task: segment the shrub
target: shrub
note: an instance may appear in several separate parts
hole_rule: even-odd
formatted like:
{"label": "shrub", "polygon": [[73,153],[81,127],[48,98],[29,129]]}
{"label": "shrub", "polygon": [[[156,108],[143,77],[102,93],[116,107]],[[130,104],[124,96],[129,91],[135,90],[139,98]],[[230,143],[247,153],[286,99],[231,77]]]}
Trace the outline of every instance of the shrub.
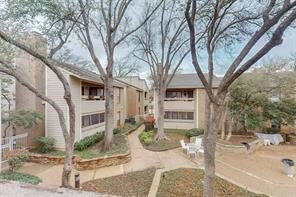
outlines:
{"label": "shrub", "polygon": [[192,129],[187,130],[185,136],[186,134],[187,139],[188,138],[201,135],[204,134],[204,129],[194,128]]}
{"label": "shrub", "polygon": [[12,181],[16,181],[22,183],[26,183],[36,185],[43,181],[38,177],[28,174],[16,172],[12,172],[6,171],[7,172],[2,172],[0,175],[0,179],[8,180]]}
{"label": "shrub", "polygon": [[40,136],[35,138],[35,142],[37,143],[37,151],[43,153],[47,153],[52,151],[53,149],[54,151],[55,139],[51,137],[44,137]]}
{"label": "shrub", "polygon": [[8,155],[8,162],[10,171],[14,172],[21,167],[28,158],[28,156],[27,152],[26,152],[22,150],[11,150],[13,151],[9,151],[7,157]]}
{"label": "shrub", "polygon": [[139,139],[146,145],[150,145],[153,141],[153,131],[149,131],[147,132],[143,132],[139,135]]}
{"label": "shrub", "polygon": [[103,132],[98,132],[93,135],[85,137],[79,141],[77,142],[75,142],[74,147],[75,150],[82,151],[94,144],[102,140],[103,138]]}
{"label": "shrub", "polygon": [[118,128],[113,129],[113,133],[114,135],[120,133],[122,129],[118,127]]}

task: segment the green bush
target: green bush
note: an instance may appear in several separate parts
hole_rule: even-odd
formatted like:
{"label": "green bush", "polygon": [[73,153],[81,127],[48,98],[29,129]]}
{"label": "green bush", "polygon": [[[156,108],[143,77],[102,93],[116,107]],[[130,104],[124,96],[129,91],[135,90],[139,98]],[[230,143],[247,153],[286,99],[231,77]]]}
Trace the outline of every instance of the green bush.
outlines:
{"label": "green bush", "polygon": [[28,174],[16,172],[5,171],[7,172],[2,172],[0,175],[0,179],[6,180],[15,181],[22,183],[26,183],[36,185],[43,181],[38,177]]}
{"label": "green bush", "polygon": [[74,147],[75,150],[82,151],[94,144],[102,140],[104,136],[103,137],[103,132],[98,132],[93,135],[85,137],[79,141],[77,142],[75,142]]}
{"label": "green bush", "polygon": [[44,137],[40,136],[35,138],[35,141],[37,145],[37,151],[42,153],[46,153],[50,152],[54,150],[55,140],[54,138],[50,137]]}
{"label": "green bush", "polygon": [[118,128],[113,129],[113,133],[114,135],[120,133],[122,129],[118,127]]}
{"label": "green bush", "polygon": [[153,131],[149,131],[147,132],[143,132],[139,135],[139,139],[146,145],[150,145],[153,141],[153,135],[154,137]]}
{"label": "green bush", "polygon": [[14,172],[21,167],[28,158],[28,156],[27,152],[26,152],[22,150],[11,150],[13,151],[9,151],[7,157],[8,155],[8,162],[10,171]]}
{"label": "green bush", "polygon": [[204,129],[195,128],[187,130],[185,136],[186,134],[187,139],[188,138],[196,136],[203,135],[204,133]]}

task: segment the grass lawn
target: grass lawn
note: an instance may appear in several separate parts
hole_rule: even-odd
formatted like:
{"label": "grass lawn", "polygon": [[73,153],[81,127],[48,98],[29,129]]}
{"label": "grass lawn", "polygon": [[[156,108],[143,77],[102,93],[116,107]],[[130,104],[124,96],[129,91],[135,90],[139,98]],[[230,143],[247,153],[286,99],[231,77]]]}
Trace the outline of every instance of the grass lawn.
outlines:
{"label": "grass lawn", "polygon": [[[181,196],[194,197],[201,197],[203,192],[203,174],[204,174],[203,170],[197,169],[188,169],[182,168],[162,173],[161,179],[157,194],[157,197],[177,197]],[[231,183],[218,177],[216,178],[215,193],[216,197],[232,196],[247,197],[265,197],[266,195],[257,194],[250,192]]]}
{"label": "grass lawn", "polygon": [[38,177],[28,174],[18,172],[14,172],[6,171],[0,174],[0,179],[5,180],[14,181],[22,183],[23,183],[31,184],[36,185],[43,181]]}
{"label": "grass lawn", "polygon": [[[82,151],[78,151],[76,150],[74,151],[74,155],[78,155],[79,156],[83,159],[90,159],[107,155],[108,156],[118,154],[122,154],[127,152],[128,150],[129,149],[127,140],[124,135],[120,134],[116,134],[118,135],[114,135],[114,144],[113,148],[109,151],[105,152],[100,152],[100,151],[103,141],[100,142]],[[65,156],[65,152],[63,151],[58,150],[54,150],[52,151],[47,153],[44,155],[55,156]],[[36,152],[36,150],[31,150],[31,152]],[[41,154],[43,153],[39,153],[37,154]]]}
{"label": "grass lawn", "polygon": [[166,136],[170,139],[168,140],[163,140],[158,142],[154,141],[149,145],[145,145],[143,142],[142,144],[145,149],[153,151],[164,151],[181,147],[180,142],[180,140],[184,139],[186,143],[187,140],[188,141],[187,137],[185,135],[186,130],[176,129],[166,129],[165,132]]}
{"label": "grass lawn", "polygon": [[150,168],[142,171],[131,172],[126,174],[100,179],[98,179],[86,182],[82,184],[82,190],[102,193],[106,193],[112,195],[116,195],[125,197],[136,196],[148,196],[148,195],[153,178],[156,170],[154,168]]}

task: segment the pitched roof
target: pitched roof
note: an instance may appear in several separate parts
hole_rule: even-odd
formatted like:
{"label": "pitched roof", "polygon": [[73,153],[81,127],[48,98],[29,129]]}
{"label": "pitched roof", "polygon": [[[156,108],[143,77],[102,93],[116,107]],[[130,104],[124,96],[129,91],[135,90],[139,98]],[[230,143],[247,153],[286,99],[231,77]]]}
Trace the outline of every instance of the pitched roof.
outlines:
{"label": "pitched roof", "polygon": [[146,80],[142,79],[138,76],[128,76],[124,77],[120,77],[116,78],[117,80],[130,85],[142,90],[147,91],[145,90],[149,90],[149,88],[146,82]]}
{"label": "pitched roof", "polygon": [[[186,74],[175,74],[170,83],[168,87],[169,88],[204,88],[204,86],[196,73],[190,73]],[[220,83],[221,79],[216,76],[214,76],[213,79],[213,87],[218,87],[219,83]],[[205,77],[207,77],[207,74],[205,74]]]}
{"label": "pitched roof", "polygon": [[59,62],[59,67],[64,69],[71,73],[72,73],[78,76],[79,78],[87,80],[99,82],[103,83],[103,82],[99,74],[93,72],[83,68],[79,67],[78,66],[66,63]]}

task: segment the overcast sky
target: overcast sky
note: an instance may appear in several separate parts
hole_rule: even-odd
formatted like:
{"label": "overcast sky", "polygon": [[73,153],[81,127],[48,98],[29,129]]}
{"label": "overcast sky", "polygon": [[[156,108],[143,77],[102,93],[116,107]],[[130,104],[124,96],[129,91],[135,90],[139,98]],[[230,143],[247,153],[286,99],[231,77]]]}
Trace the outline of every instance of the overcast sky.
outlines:
{"label": "overcast sky", "polygon": [[[262,61],[267,62],[272,59],[281,58],[286,58],[290,57],[293,53],[296,54],[296,29],[291,29],[286,31],[284,36],[284,40],[281,45],[276,47],[269,52],[265,57],[260,60],[257,64],[258,65],[262,64]],[[218,75],[223,75],[227,67],[234,58],[236,54],[224,54],[223,56],[219,55],[219,58],[214,59],[216,60],[215,73]],[[91,60],[88,52],[79,42],[72,38],[72,42],[67,46],[72,49],[74,54],[88,60]],[[183,63],[181,67],[183,73],[190,73],[195,72],[194,68],[191,63],[191,58],[190,53]],[[105,54],[103,49],[100,43],[96,43],[96,49],[97,53],[101,59],[102,63],[105,64],[106,60]],[[147,77],[148,69],[147,65],[139,62],[139,66],[141,66],[141,71],[140,75],[145,78]],[[116,56],[125,56],[127,53],[127,47],[119,47],[116,51]],[[262,39],[254,48],[253,53],[257,49],[262,47],[265,42]],[[201,57],[201,62],[205,62],[205,58]],[[243,46],[238,46],[239,49]]]}

